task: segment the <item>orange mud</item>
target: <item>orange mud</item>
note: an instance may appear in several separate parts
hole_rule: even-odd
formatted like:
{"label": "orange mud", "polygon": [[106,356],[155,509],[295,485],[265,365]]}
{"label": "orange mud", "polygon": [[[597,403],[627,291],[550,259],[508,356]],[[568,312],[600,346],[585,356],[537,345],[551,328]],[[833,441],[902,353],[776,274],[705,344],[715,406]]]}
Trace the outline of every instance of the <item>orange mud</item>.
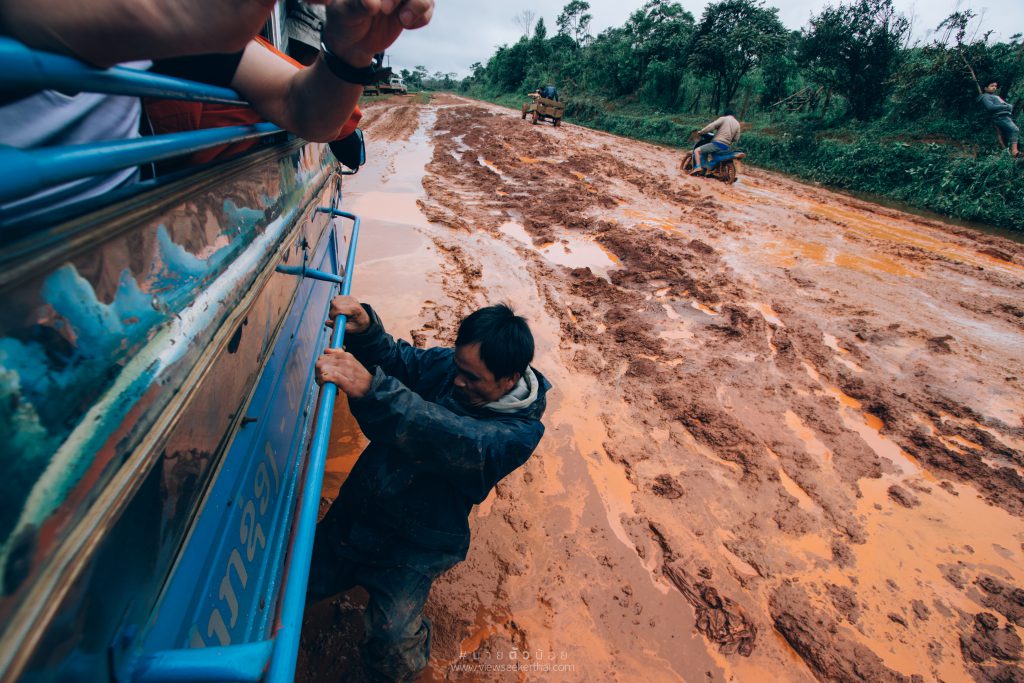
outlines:
{"label": "orange mud", "polygon": [[[369,164],[347,182],[346,207],[365,219],[353,294],[376,305],[390,330],[420,345],[451,343],[459,317],[488,302],[508,300],[530,319],[538,339],[537,366],[553,381],[544,439],[533,459],[503,482],[473,516],[473,543],[467,560],[436,581],[426,609],[435,626],[432,661],[422,681],[801,681],[1022,680],[1020,632],[1024,624],[1024,246],[896,211],[745,167],[735,186],[678,175],[678,152],[572,126],[531,126],[514,111],[443,96],[424,106],[400,100],[367,106]],[[299,679],[307,681],[358,678],[359,594],[313,605],[307,617]],[[331,499],[363,442],[340,405],[324,497]]]}

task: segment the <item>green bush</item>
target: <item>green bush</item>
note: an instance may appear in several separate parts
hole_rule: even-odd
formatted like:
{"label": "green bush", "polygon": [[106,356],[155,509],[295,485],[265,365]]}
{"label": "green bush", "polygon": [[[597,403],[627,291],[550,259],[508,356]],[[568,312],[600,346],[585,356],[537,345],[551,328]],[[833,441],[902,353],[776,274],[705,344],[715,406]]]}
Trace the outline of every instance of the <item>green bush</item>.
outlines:
{"label": "green bush", "polygon": [[992,153],[977,157],[966,154],[955,147],[931,143],[919,144],[858,139],[852,142],[842,142],[811,135],[793,135],[787,132],[776,136],[751,131],[743,136],[742,146],[748,153],[748,161],[758,166],[778,170],[832,187],[876,194],[895,199],[912,206],[955,217],[1018,230],[1024,230],[1024,166],[1003,153]]}

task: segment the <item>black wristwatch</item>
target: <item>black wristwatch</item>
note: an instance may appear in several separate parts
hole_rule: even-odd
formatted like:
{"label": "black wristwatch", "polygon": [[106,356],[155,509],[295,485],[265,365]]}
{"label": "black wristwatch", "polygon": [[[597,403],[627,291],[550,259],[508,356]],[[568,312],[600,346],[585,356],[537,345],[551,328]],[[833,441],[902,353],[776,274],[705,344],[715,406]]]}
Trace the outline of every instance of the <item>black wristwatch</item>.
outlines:
{"label": "black wristwatch", "polygon": [[320,46],[322,56],[326,65],[333,74],[341,80],[350,83],[365,86],[378,83],[390,77],[391,68],[380,69],[373,61],[368,67],[354,67],[330,51],[322,40]]}

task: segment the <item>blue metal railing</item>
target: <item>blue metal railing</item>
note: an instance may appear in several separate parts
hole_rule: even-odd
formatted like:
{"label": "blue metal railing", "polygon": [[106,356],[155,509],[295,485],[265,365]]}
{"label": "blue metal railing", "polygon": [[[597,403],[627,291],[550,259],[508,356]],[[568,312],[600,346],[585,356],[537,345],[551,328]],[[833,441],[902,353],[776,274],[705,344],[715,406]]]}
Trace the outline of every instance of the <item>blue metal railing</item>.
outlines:
{"label": "blue metal railing", "polygon": [[0,37],[0,65],[3,69],[2,90],[9,91],[31,89],[55,89],[72,92],[87,92],[196,101],[214,103],[247,105],[246,101],[231,89],[198,83],[124,67],[101,69],[89,66],[71,57],[34,50],[11,38]]}
{"label": "blue metal railing", "polygon": [[[114,172],[122,169],[163,160],[215,146],[280,132],[281,128],[269,122],[123,140],[26,150],[0,145],[0,202],[10,201],[64,182]],[[24,92],[25,90],[51,88],[112,94],[194,100],[214,103],[247,104],[234,90],[150,73],[146,71],[120,67],[98,69],[66,56],[31,49],[12,39],[0,37],[0,93]]]}
{"label": "blue metal railing", "polygon": [[[293,524],[294,532],[286,568],[276,632],[271,640],[220,647],[163,651],[145,655],[133,666],[132,683],[168,683],[200,681],[290,683],[294,678],[312,551],[337,388],[333,383],[325,383],[321,389],[317,415],[297,513]],[[361,219],[353,214],[329,207],[320,207],[318,211],[354,221],[339,291],[345,296],[350,293]],[[300,267],[278,266],[277,271],[337,283],[338,278],[331,274]],[[330,348],[342,348],[346,316],[335,319]]]}
{"label": "blue metal railing", "polygon": [[[294,517],[290,549],[283,568],[284,583],[280,596],[276,630],[269,639],[217,647],[167,650],[138,655],[129,667],[129,678],[136,683],[168,683],[172,681],[269,681],[281,683],[293,681],[321,491],[337,387],[327,382],[320,391],[319,406],[299,501]],[[0,146],[0,202],[9,201],[63,182],[187,154],[209,147],[275,133],[282,130],[269,122],[123,140],[29,150]],[[0,37],[0,93],[47,88],[235,104],[246,104],[235,91],[119,67],[105,70],[93,68],[69,57],[32,50],[12,39]],[[335,207],[321,207],[317,211],[351,220],[353,224],[342,277],[309,268],[280,266],[277,271],[329,282],[349,295],[361,219]],[[345,316],[337,318],[329,346],[340,349],[344,339]]]}
{"label": "blue metal railing", "polygon": [[81,178],[110,173],[125,168],[163,160],[214,146],[272,134],[282,130],[272,123],[259,123],[250,125],[234,126],[139,138],[32,150],[23,150],[0,145],[0,202],[9,201],[58,184]]}
{"label": "blue metal railing", "polygon": [[[332,383],[326,383],[322,386],[316,423],[299,511],[295,526],[295,533],[282,601],[280,627],[275,637],[275,647],[266,680],[275,683],[293,682],[315,532],[331,425],[338,388]],[[320,209],[320,211],[352,220],[353,225],[341,288],[341,295],[350,294],[360,222],[358,216],[335,209]],[[347,316],[338,316],[334,322],[331,348],[342,348]]]}

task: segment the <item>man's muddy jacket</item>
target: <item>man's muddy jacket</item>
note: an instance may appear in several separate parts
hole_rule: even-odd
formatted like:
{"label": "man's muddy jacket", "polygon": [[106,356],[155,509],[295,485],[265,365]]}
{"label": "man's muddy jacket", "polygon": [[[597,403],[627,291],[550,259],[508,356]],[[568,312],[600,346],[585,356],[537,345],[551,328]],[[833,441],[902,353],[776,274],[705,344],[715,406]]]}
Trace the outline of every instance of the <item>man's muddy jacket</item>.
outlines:
{"label": "man's muddy jacket", "polygon": [[349,400],[351,411],[370,443],[360,456],[330,512],[338,541],[363,562],[406,565],[434,575],[464,559],[470,542],[468,516],[473,505],[483,502],[497,482],[524,463],[536,448],[545,430],[540,420],[546,405],[545,393],[551,385],[534,369],[539,386],[536,400],[519,412],[505,413],[463,406],[453,396],[454,350],[446,348],[417,349],[387,334],[374,310],[364,304],[372,323],[364,333],[346,335],[345,347],[373,373],[371,388],[363,398]]}

